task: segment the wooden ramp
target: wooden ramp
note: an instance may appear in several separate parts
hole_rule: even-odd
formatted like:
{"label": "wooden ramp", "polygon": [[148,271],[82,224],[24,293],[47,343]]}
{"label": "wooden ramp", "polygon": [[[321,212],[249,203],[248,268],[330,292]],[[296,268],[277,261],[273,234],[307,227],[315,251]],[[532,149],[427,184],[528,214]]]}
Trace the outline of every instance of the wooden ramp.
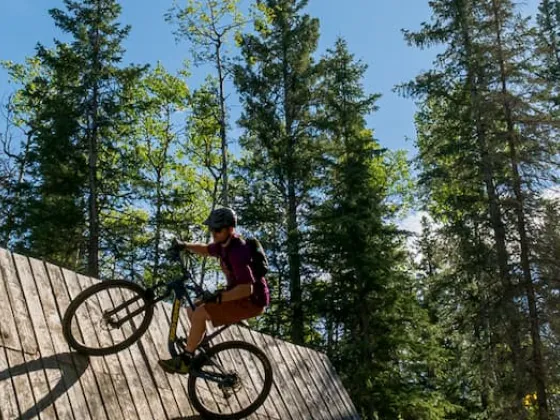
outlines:
{"label": "wooden ramp", "polygon": [[[83,289],[97,281],[40,261],[6,251],[0,247],[0,419],[156,419],[200,419],[190,404],[186,389],[186,377],[179,375],[167,375],[157,365],[158,358],[168,358],[166,339],[169,326],[170,305],[165,303],[158,304],[151,326],[139,342],[115,355],[88,358],[71,351],[63,338],[61,319],[71,299]],[[307,348],[291,344],[245,328],[234,326],[224,332],[224,339],[241,339],[255,344],[266,352],[274,367],[274,384],[266,403],[249,419],[358,419],[356,410],[327,357],[323,354]],[[188,325],[182,324],[182,336]],[[186,311],[180,322],[186,322]]]}

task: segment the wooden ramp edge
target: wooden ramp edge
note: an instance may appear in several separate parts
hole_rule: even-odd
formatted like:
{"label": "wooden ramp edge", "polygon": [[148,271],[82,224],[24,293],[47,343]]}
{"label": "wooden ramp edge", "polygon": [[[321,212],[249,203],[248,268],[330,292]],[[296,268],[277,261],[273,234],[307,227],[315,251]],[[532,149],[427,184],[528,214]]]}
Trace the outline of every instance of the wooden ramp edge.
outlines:
{"label": "wooden ramp edge", "polygon": [[[81,290],[98,281],[41,261],[23,256],[0,248],[0,419],[119,419],[201,419],[188,399],[186,376],[165,374],[157,365],[157,359],[169,357],[166,343],[171,305],[167,303],[158,303],[151,325],[139,342],[116,354],[102,357],[84,357],[71,350],[63,337],[61,319],[71,301]],[[243,327],[232,326],[216,340],[243,340],[254,344],[265,352],[273,365],[274,381],[271,392],[266,401],[249,419],[276,419],[281,420],[314,419],[334,420],[359,418],[354,406],[329,360],[324,354],[305,347],[295,345]],[[181,317],[180,335],[185,336],[188,329],[186,311]],[[252,381],[259,373],[245,363],[245,373]],[[90,321],[86,313],[80,325],[85,331]]]}

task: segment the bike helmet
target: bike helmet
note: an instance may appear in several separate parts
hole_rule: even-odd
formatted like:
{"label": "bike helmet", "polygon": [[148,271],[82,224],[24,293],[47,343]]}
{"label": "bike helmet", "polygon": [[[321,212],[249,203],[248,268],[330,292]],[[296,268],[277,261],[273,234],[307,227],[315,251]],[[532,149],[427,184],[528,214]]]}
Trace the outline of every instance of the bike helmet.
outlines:
{"label": "bike helmet", "polygon": [[237,216],[233,209],[225,207],[213,210],[203,224],[208,226],[212,229],[221,229],[227,227],[237,227]]}

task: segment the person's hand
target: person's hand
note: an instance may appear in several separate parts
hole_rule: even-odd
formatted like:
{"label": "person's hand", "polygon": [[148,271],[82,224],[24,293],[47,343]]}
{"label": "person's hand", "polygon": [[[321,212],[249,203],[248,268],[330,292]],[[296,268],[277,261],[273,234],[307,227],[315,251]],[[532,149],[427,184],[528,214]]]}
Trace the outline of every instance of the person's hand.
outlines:
{"label": "person's hand", "polygon": [[187,243],[184,241],[180,240],[176,238],[173,238],[171,245],[171,249],[175,250],[176,251],[187,251]]}
{"label": "person's hand", "polygon": [[181,251],[187,251],[186,242],[180,240],[176,238],[174,238],[171,242],[171,244],[167,251],[167,255],[171,260],[178,261],[180,260]]}

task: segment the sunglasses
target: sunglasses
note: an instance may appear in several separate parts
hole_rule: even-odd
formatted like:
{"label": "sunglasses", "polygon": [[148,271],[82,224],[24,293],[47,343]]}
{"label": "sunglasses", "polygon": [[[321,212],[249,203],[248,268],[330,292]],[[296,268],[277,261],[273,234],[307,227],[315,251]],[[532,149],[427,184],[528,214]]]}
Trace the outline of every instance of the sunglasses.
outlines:
{"label": "sunglasses", "polygon": [[211,232],[215,233],[219,233],[225,228],[211,228],[211,230],[210,228]]}

